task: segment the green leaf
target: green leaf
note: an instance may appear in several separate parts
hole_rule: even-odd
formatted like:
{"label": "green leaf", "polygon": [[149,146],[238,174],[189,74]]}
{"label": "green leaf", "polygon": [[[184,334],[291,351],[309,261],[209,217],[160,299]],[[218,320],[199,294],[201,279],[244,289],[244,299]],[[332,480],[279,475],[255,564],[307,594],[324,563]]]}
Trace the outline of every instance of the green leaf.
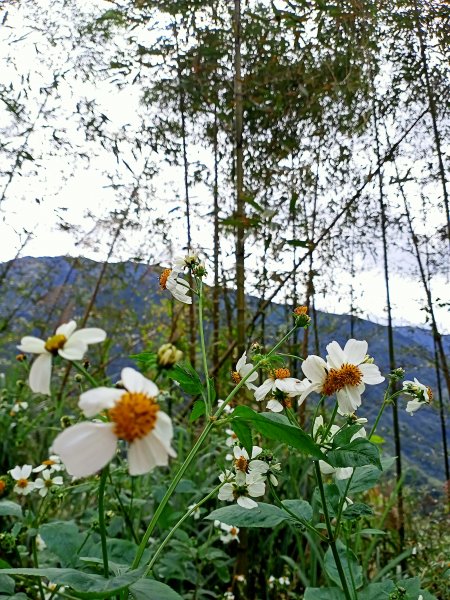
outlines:
{"label": "green leaf", "polygon": [[[354,472],[348,493],[351,496],[356,493],[369,490],[379,481],[384,471],[390,468],[394,462],[395,458],[390,457],[381,460],[381,463],[383,471],[381,471],[376,467],[372,465],[368,465],[356,468]],[[343,494],[345,490],[348,482],[347,480],[341,480],[336,483]]]}
{"label": "green leaf", "polygon": [[358,438],[352,442],[335,450],[328,451],[327,456],[327,462],[335,468],[354,467],[358,467],[368,465],[375,465],[381,470],[382,468],[380,460],[379,451],[378,447],[366,439]]}
{"label": "green leaf", "polygon": [[182,596],[181,596],[166,584],[150,579],[141,579],[130,586],[129,590],[132,596],[136,600],[182,600]]}
{"label": "green leaf", "polygon": [[20,505],[12,501],[6,500],[2,500],[0,503],[0,516],[12,516],[22,518],[22,509]]}
{"label": "green leaf", "polygon": [[76,524],[69,521],[55,521],[42,525],[39,529],[39,533],[46,544],[49,551],[56,555],[60,560],[62,567],[74,566],[78,558],[78,552],[86,537],[80,533]]}
{"label": "green leaf", "polygon": [[373,515],[373,511],[371,507],[363,503],[354,503],[347,507],[343,512],[343,518],[350,520],[359,518],[365,516],[369,516]]}
{"label": "green leaf", "polygon": [[189,417],[189,422],[193,422],[205,414],[206,410],[205,403],[202,399],[198,399],[194,402],[193,407],[191,413]]}
{"label": "green leaf", "polygon": [[131,571],[115,577],[108,579],[96,574],[85,573],[74,569],[42,568],[28,568],[6,569],[1,572],[7,575],[17,575],[45,577],[58,585],[63,585],[71,588],[73,595],[86,600],[94,599],[109,598],[126,589],[132,584],[142,577],[145,567]]}
{"label": "green leaf", "polygon": [[359,424],[354,424],[349,426],[345,426],[338,432],[336,434],[333,438],[332,443],[333,448],[338,448],[346,445],[350,443],[351,439],[363,426]]}
{"label": "green leaf", "polygon": [[[352,589],[353,585],[352,580],[357,590],[363,585],[362,568],[359,564],[355,555],[352,550],[346,547],[343,543],[338,540],[336,543],[338,553],[348,587]],[[329,547],[325,555],[324,565],[326,572],[331,580],[340,587],[342,588],[342,586],[338,571],[331,547]]]}
{"label": "green leaf", "polygon": [[234,409],[232,415],[233,421],[238,420],[252,423],[253,427],[260,433],[270,439],[285,443],[317,459],[328,461],[327,457],[325,456],[309,435],[304,432],[300,427],[293,426],[285,416],[277,413],[257,413],[248,407],[244,406],[239,406]]}
{"label": "green leaf", "polygon": [[184,392],[191,395],[200,395],[203,391],[203,385],[197,373],[190,364],[185,362],[183,363],[179,363],[166,372],[170,378],[179,383]]}
{"label": "green leaf", "polygon": [[130,358],[134,359],[138,363],[140,367],[143,371],[156,368],[157,366],[157,353],[149,351],[144,351],[137,354],[130,355]]}
{"label": "green leaf", "polygon": [[290,518],[286,512],[276,506],[264,503],[258,503],[258,508],[247,509],[235,504],[221,508],[215,510],[205,518],[209,520],[218,520],[229,525],[252,528],[273,527]]}
{"label": "green leaf", "polygon": [[358,596],[359,600],[375,600],[388,599],[391,592],[396,589],[395,584],[391,580],[387,580],[379,583],[372,583],[363,589],[358,592]]}
{"label": "green leaf", "polygon": [[6,575],[0,574],[0,593],[2,594],[6,594],[10,595],[14,593],[15,584],[14,579]]}
{"label": "green leaf", "polygon": [[237,436],[241,444],[246,450],[250,457],[252,454],[252,449],[253,445],[252,434],[251,430],[249,426],[246,422],[239,420],[235,420],[231,422],[231,427],[233,431]]}
{"label": "green leaf", "polygon": [[[328,511],[331,517],[335,517],[338,512],[341,496],[339,489],[335,483],[325,484],[324,489],[325,498]],[[314,491],[314,500],[321,508],[323,513],[323,508],[319,489],[317,486]]]}
{"label": "green leaf", "polygon": [[304,596],[304,600],[345,600],[345,596],[343,592],[338,588],[306,588]]}
{"label": "green leaf", "polygon": [[282,501],[283,506],[296,515],[300,520],[307,521],[311,521],[313,516],[313,511],[311,505],[307,501],[299,499],[293,499],[291,500],[286,500]]}
{"label": "green leaf", "polygon": [[361,536],[362,535],[387,535],[387,532],[384,531],[379,529],[373,528],[365,528],[360,531]]}

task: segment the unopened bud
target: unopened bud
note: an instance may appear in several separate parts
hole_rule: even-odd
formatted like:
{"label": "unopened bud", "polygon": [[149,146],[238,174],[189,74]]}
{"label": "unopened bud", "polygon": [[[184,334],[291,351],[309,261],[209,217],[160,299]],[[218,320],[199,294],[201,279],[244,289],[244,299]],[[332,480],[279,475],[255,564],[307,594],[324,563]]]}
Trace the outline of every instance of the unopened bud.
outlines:
{"label": "unopened bud", "polygon": [[83,381],[83,376],[81,374],[77,373],[74,377],[75,381],[79,383]]}
{"label": "unopened bud", "polygon": [[298,306],[293,310],[294,321],[296,326],[305,328],[309,326],[311,322],[311,319],[307,313],[309,309],[305,306]]}
{"label": "unopened bud", "polygon": [[391,380],[398,380],[403,379],[405,375],[405,371],[403,368],[399,367],[399,368],[394,369],[390,375]]}
{"label": "unopened bud", "polygon": [[69,416],[65,415],[66,416],[61,417],[60,422],[61,427],[64,429],[66,429],[72,425],[72,420]]}
{"label": "unopened bud", "polygon": [[16,355],[16,360],[19,362],[23,362],[27,360],[26,354],[20,353]]}
{"label": "unopened bud", "polygon": [[169,368],[178,362],[183,358],[183,352],[175,347],[177,346],[170,343],[166,343],[161,346],[158,351],[157,356],[158,365],[165,368]]}

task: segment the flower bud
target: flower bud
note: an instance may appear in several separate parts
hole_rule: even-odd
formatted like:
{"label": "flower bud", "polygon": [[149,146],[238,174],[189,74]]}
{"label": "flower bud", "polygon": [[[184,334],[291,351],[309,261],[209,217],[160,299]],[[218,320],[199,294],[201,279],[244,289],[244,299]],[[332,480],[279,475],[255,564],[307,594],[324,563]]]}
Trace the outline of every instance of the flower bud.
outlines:
{"label": "flower bud", "polygon": [[309,326],[311,322],[311,319],[307,313],[309,309],[305,306],[299,306],[294,309],[293,313],[295,325],[298,327],[303,327],[305,328]]}
{"label": "flower bud", "polygon": [[16,355],[16,360],[19,362],[23,362],[27,360],[26,354],[20,353]]}
{"label": "flower bud", "polygon": [[159,366],[166,368],[170,368],[176,363],[180,361],[183,357],[183,352],[175,347],[177,346],[170,343],[166,343],[161,346],[158,351],[157,355],[157,359]]}
{"label": "flower bud", "polygon": [[78,374],[75,374],[74,378],[76,382],[81,383],[83,380],[83,376],[81,374],[77,373]]}

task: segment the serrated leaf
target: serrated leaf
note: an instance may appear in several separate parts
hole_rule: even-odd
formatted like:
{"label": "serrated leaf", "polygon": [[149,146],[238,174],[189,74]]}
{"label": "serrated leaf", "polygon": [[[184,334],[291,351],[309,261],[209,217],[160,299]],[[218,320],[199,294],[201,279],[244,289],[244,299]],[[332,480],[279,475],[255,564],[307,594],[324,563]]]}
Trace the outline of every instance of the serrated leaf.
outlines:
{"label": "serrated leaf", "polygon": [[296,515],[300,520],[307,521],[311,521],[313,516],[313,511],[311,505],[307,501],[300,499],[283,500],[282,502],[283,506]]}
{"label": "serrated leaf", "polygon": [[227,524],[239,527],[257,528],[266,527],[274,527],[286,520],[290,519],[289,514],[276,506],[264,503],[258,503],[258,508],[247,509],[235,504],[217,509],[208,515],[205,519],[212,520],[218,520]]}
{"label": "serrated leaf", "polygon": [[379,600],[383,598],[388,599],[391,592],[395,591],[395,584],[391,580],[387,580],[382,582],[369,584],[368,586],[358,592],[358,596],[360,600]]}
{"label": "serrated leaf", "polygon": [[181,596],[166,584],[150,579],[141,579],[130,586],[129,590],[132,596],[136,600],[182,600],[182,596]]}
{"label": "serrated leaf", "polygon": [[338,432],[336,434],[333,438],[332,443],[333,448],[338,448],[346,445],[350,443],[351,439],[363,426],[359,424],[354,424],[349,426],[345,426]]}
{"label": "serrated leaf", "polygon": [[241,420],[252,423],[253,427],[260,433],[265,436],[293,447],[308,455],[312,456],[317,459],[328,461],[326,457],[308,434],[299,427],[292,426],[286,416],[275,413],[257,413],[250,408],[245,406],[237,406],[231,415],[233,420]]}
{"label": "serrated leaf", "polygon": [[363,438],[358,438],[348,444],[339,448],[332,450],[327,453],[327,462],[335,468],[358,467],[368,465],[374,465],[381,470],[382,468],[380,460],[379,450],[376,445]]}
{"label": "serrated leaf", "polygon": [[45,577],[57,585],[63,585],[71,588],[73,595],[86,600],[107,598],[111,597],[124,590],[141,578],[145,570],[145,567],[107,579],[97,574],[85,573],[81,571],[73,569],[43,568],[30,568],[4,569],[1,574],[10,575],[17,575]]}
{"label": "serrated leaf", "polygon": [[369,506],[363,503],[354,503],[347,507],[343,512],[343,518],[350,520],[359,518],[365,516],[369,516],[373,515],[373,509]]}
{"label": "serrated leaf", "polygon": [[[372,465],[368,465],[356,468],[354,471],[348,493],[351,496],[356,493],[369,490],[378,482],[384,472],[391,467],[395,460],[394,458],[390,457],[381,460],[381,463],[383,471],[381,471],[376,467]],[[346,480],[339,480],[337,484],[342,493],[345,491],[348,481]]]}
{"label": "serrated leaf", "polygon": [[130,355],[130,358],[134,359],[140,366],[144,370],[152,369],[157,367],[157,353],[149,351],[144,351],[137,354]]}
{"label": "serrated leaf", "polygon": [[205,403],[202,399],[198,399],[194,402],[191,413],[189,417],[189,422],[194,422],[199,418],[204,415],[206,411]]}
{"label": "serrated leaf", "polygon": [[233,431],[237,436],[241,445],[244,447],[249,455],[250,457],[252,454],[252,449],[253,445],[252,434],[251,430],[249,426],[246,422],[240,420],[236,420],[231,422],[231,427]]}
{"label": "serrated leaf", "polygon": [[8,500],[2,500],[0,503],[0,516],[12,516],[22,518],[22,509],[20,505],[12,501]]}
{"label": "serrated leaf", "polygon": [[186,363],[179,363],[167,371],[167,375],[173,380],[178,382],[183,390],[190,395],[201,395],[203,391],[203,385],[197,373],[190,364],[185,362]]}

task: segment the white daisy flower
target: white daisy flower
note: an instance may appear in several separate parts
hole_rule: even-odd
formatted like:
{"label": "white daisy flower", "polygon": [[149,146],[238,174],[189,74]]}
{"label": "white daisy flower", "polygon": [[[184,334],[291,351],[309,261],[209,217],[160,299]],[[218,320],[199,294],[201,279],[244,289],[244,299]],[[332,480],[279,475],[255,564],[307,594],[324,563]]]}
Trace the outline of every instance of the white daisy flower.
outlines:
{"label": "white daisy flower", "polygon": [[69,473],[77,478],[94,474],[107,464],[115,455],[118,438],[128,442],[128,468],[130,475],[140,475],[151,471],[155,466],[167,466],[169,456],[175,457],[176,453],[171,447],[173,432],[172,422],[168,415],[161,410],[155,399],[159,392],[157,386],[132,368],[124,368],[120,374],[125,390],[102,387],[96,388],[84,393],[80,397],[79,406],[87,418],[91,418],[103,411],[107,412],[109,422],[83,422],[70,427],[58,435],[53,444],[53,451],[60,455]]}
{"label": "white daisy flower", "polygon": [[311,381],[299,399],[304,400],[313,390],[329,397],[336,393],[340,414],[345,415],[352,414],[361,404],[361,395],[365,388],[365,384],[375,385],[384,381],[377,366],[367,361],[367,342],[350,339],[342,350],[338,343],[334,341],[327,346],[327,363],[320,357],[313,355],[308,356],[302,364],[303,373]]}
{"label": "white daisy flower", "polygon": [[220,536],[220,540],[225,544],[227,544],[233,541],[240,541],[238,536],[239,532],[239,528],[231,525],[228,525],[224,523],[220,523],[220,527],[225,533]]}
{"label": "white daisy flower", "polygon": [[64,466],[61,462],[61,458],[57,455],[54,454],[49,456],[49,458],[45,460],[37,467],[33,469],[33,473],[39,473],[47,469],[53,472],[64,471]]}
{"label": "white daisy flower", "polygon": [[283,577],[283,576],[278,579],[279,584],[282,586],[288,587],[290,584],[290,579],[287,577]]}
{"label": "white daisy flower", "polygon": [[256,458],[262,453],[262,448],[255,446],[252,447],[252,451],[251,460],[245,448],[241,448],[238,446],[234,446],[233,450],[234,458],[234,465],[236,472],[236,481],[238,485],[245,484],[247,474],[253,473],[251,474],[263,476],[269,469],[269,465],[265,462]]}
{"label": "white daisy flower", "polygon": [[32,470],[32,465],[25,464],[21,467],[17,466],[10,470],[9,472],[12,478],[17,482],[14,487],[15,492],[20,495],[28,495],[35,487],[35,483],[29,480]]}
{"label": "white daisy flower", "polygon": [[[247,363],[247,356],[245,351],[238,361],[236,365],[236,370],[232,372],[232,378],[233,382],[237,384],[241,382],[250,372],[255,366],[251,363]],[[250,377],[246,380],[245,385],[248,389],[255,390],[258,388],[252,383],[258,379],[258,374],[255,372],[248,376]]]}
{"label": "white daisy flower", "polygon": [[423,406],[430,403],[433,397],[432,389],[421,383],[414,377],[414,381],[404,381],[402,392],[406,395],[410,396],[414,399],[407,402],[406,410],[411,416]]}
{"label": "white daisy flower", "polygon": [[187,282],[179,277],[181,273],[179,267],[175,267],[172,269],[164,269],[159,280],[160,286],[163,290],[168,289],[174,298],[183,303],[188,304],[192,304],[192,297],[188,295],[190,288]]}
{"label": "white daisy flower", "polygon": [[228,436],[225,442],[226,445],[231,448],[232,447],[239,443],[239,441],[238,437],[234,431],[230,429],[226,429],[225,432]]}
{"label": "white daisy flower", "polygon": [[45,341],[32,336],[27,336],[23,337],[18,348],[23,352],[38,354],[39,355],[32,364],[29,376],[29,386],[33,392],[50,395],[50,389],[52,356],[59,355],[64,358],[71,361],[76,360],[81,360],[88,349],[88,345],[103,342],[106,338],[106,332],[98,328],[84,328],[76,331],[76,322],[72,320],[68,323],[63,324],[56,329],[55,335],[50,337]]}
{"label": "white daisy flower", "polygon": [[[227,404],[224,409],[224,413],[229,414],[231,414],[234,410],[234,408],[228,404]],[[218,399],[218,401],[217,403],[219,408],[223,405],[225,401],[222,399]]]}
{"label": "white daisy flower", "polygon": [[189,511],[193,509],[194,509],[190,516],[194,518],[194,520],[196,520],[200,519],[201,514],[200,507],[199,508],[196,504],[192,504],[187,507],[188,512]]}
{"label": "white daisy flower", "polygon": [[[265,380],[262,385],[257,388],[254,393],[256,401],[262,401],[270,393],[277,395],[281,392],[281,396],[285,396],[289,398],[301,395],[304,391],[309,382],[301,381],[299,379],[290,377],[290,371],[286,368],[278,368],[273,371],[270,377]],[[282,403],[275,397],[267,402],[267,408],[274,412],[281,412],[284,408]]]}
{"label": "white daisy flower", "polygon": [[48,494],[49,489],[55,485],[59,486],[63,485],[63,477],[59,476],[52,477],[53,472],[49,469],[46,469],[41,472],[41,476],[35,480],[35,488],[39,490],[39,495],[44,497]]}
{"label": "white daisy flower", "polygon": [[27,402],[23,401],[17,400],[11,409],[11,413],[13,414],[17,414],[21,411],[25,411],[28,407],[29,406]]}
{"label": "white daisy flower", "polygon": [[228,480],[219,490],[218,499],[233,502],[235,499],[242,508],[252,509],[258,506],[256,502],[249,497],[262,497],[265,492],[265,481],[260,475],[248,474],[243,484],[239,485],[236,480],[229,481],[230,477],[229,471],[227,474],[221,474],[219,478],[222,481]]}

